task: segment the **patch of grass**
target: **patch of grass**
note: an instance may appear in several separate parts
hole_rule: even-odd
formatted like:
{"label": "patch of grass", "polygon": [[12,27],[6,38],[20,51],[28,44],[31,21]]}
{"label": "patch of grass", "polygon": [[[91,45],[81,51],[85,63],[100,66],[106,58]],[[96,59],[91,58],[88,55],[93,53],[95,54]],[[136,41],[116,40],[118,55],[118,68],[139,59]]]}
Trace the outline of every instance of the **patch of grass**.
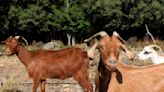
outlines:
{"label": "patch of grass", "polygon": [[0,45],[0,52],[3,52],[5,48],[5,45]]}

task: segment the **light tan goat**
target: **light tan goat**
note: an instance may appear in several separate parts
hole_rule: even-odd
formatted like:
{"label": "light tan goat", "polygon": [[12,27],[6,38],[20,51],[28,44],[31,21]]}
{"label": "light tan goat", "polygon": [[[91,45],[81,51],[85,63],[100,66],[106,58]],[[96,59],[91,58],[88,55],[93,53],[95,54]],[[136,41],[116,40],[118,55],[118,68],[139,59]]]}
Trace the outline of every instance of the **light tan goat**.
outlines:
{"label": "light tan goat", "polygon": [[[164,68],[164,64],[154,65],[144,67],[140,67],[124,65],[119,59],[119,54],[121,50],[122,49],[126,50],[124,47],[124,41],[115,31],[111,37],[108,35],[101,36],[101,39],[96,43],[98,48],[100,52],[100,60],[97,73],[96,76],[96,85],[97,91],[102,92],[164,92],[164,74],[163,72]],[[102,32],[98,33],[96,34],[102,34],[100,33]],[[91,39],[93,38],[92,36]]]}
{"label": "light tan goat", "polygon": [[142,51],[138,54],[138,59],[141,60],[145,60],[150,58],[154,65],[155,64],[159,64],[164,63],[164,56],[159,55],[157,51],[159,50],[161,54],[162,53],[162,49],[158,46],[156,45],[147,45],[149,46],[145,46]]}

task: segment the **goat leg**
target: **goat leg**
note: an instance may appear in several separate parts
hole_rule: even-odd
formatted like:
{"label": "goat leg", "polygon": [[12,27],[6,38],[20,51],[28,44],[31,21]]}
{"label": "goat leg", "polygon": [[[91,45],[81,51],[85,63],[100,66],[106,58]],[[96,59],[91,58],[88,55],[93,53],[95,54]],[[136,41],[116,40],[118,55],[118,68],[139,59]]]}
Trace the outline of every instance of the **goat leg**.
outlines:
{"label": "goat leg", "polygon": [[37,88],[39,84],[39,80],[38,79],[34,79],[33,92],[36,92],[37,90]]}
{"label": "goat leg", "polygon": [[45,92],[45,88],[46,80],[41,80],[40,83],[41,81],[41,86],[40,84],[41,90],[43,92]]}

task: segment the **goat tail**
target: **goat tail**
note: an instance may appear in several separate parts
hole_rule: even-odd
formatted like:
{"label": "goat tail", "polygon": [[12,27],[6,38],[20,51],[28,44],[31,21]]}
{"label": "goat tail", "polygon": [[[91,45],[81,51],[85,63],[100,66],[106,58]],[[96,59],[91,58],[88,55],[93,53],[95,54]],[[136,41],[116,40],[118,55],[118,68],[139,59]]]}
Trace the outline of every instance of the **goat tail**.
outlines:
{"label": "goat tail", "polygon": [[84,42],[87,42],[94,38],[94,37],[99,36],[104,37],[102,36],[108,35],[105,31],[101,31],[97,33],[87,39],[84,40]]}

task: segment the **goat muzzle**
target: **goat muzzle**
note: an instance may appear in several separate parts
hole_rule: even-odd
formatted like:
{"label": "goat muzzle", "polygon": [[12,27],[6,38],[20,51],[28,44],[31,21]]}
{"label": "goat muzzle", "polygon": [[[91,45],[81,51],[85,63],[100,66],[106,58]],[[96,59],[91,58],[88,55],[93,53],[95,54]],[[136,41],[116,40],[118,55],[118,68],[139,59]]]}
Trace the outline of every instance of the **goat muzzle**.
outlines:
{"label": "goat muzzle", "polygon": [[116,60],[112,59],[108,61],[110,62],[108,63],[115,64],[116,62]]}
{"label": "goat muzzle", "polygon": [[9,51],[5,51],[4,55],[11,56],[13,54]]}
{"label": "goat muzzle", "polygon": [[110,71],[115,71],[117,68],[117,63],[111,64],[107,63],[109,64],[105,64],[105,67]]}

